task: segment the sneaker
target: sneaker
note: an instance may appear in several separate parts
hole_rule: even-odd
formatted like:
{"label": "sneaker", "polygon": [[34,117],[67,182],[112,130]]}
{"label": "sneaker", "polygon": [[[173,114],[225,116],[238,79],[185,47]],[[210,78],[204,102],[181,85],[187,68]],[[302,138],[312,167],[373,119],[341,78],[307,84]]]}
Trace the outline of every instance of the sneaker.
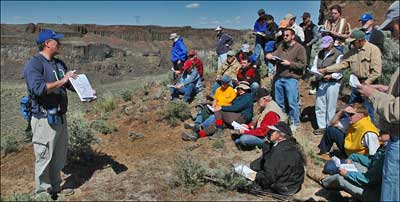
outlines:
{"label": "sneaker", "polygon": [[182,140],[187,141],[198,141],[196,140],[200,137],[195,133],[190,131],[186,131],[182,133]]}
{"label": "sneaker", "polygon": [[325,133],[325,129],[323,128],[319,129],[317,129],[313,131],[313,134],[316,135],[323,135]]}
{"label": "sneaker", "polygon": [[317,91],[316,88],[312,88],[314,89],[310,89],[309,92],[310,95],[315,95]]}
{"label": "sneaker", "polygon": [[329,154],[329,152],[325,153],[318,153],[317,156],[321,159],[328,161],[332,159]]}
{"label": "sneaker", "polygon": [[224,133],[223,129],[219,128],[218,127],[216,131],[211,137],[210,135],[209,139],[214,140],[219,139],[224,137]]}

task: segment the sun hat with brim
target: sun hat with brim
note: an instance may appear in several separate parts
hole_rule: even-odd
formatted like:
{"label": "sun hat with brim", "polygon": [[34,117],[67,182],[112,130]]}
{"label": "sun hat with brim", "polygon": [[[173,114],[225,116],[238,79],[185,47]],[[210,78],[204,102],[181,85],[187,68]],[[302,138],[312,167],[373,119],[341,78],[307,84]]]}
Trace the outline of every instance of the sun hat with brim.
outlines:
{"label": "sun hat with brim", "polygon": [[352,32],[350,36],[351,37],[345,40],[347,41],[345,42],[350,43],[356,40],[365,39],[365,33],[363,31],[359,30],[356,30]]}
{"label": "sun hat with brim", "polygon": [[293,135],[292,131],[290,127],[287,123],[280,121],[282,122],[278,122],[276,125],[270,126],[266,126],[270,129],[276,131],[281,132],[287,135],[292,136],[293,136]]}
{"label": "sun hat with brim", "polygon": [[43,29],[39,34],[37,37],[37,41],[36,39],[37,44],[41,44],[47,40],[51,39],[55,39],[58,40],[64,37],[64,35],[63,34],[59,34],[54,31],[50,29]]}
{"label": "sun hat with brim", "polygon": [[238,86],[237,85],[236,89],[242,89],[246,91],[251,89],[250,88],[249,85],[243,82],[240,82]]}
{"label": "sun hat with brim", "polygon": [[235,52],[231,50],[232,51],[228,51],[227,54],[227,56],[235,56],[236,53]]}
{"label": "sun hat with brim", "polygon": [[254,100],[257,101],[263,97],[268,96],[270,96],[270,93],[267,89],[263,88],[259,88],[254,97]]}
{"label": "sun hat with brim", "polygon": [[330,44],[334,42],[333,38],[330,36],[324,36],[322,39],[322,41],[320,45],[320,48],[327,48],[331,45]]}
{"label": "sun hat with brim", "polygon": [[221,82],[224,84],[226,84],[230,82],[231,80],[230,76],[226,75],[225,75],[221,78]]}
{"label": "sun hat with brim", "polygon": [[216,31],[220,31],[224,29],[220,26],[219,26],[214,30]]}
{"label": "sun hat with brim", "polygon": [[279,29],[283,28],[287,28],[289,25],[289,21],[287,20],[281,20],[279,24]]}
{"label": "sun hat with brim", "polygon": [[248,53],[250,49],[250,48],[249,44],[243,44],[241,48],[239,49],[243,52]]}
{"label": "sun hat with brim", "polygon": [[178,37],[177,33],[171,33],[169,39],[172,40]]}
{"label": "sun hat with brim", "polygon": [[296,18],[296,16],[291,13],[289,13],[285,15],[284,20],[290,20],[294,18]]}
{"label": "sun hat with brim", "polygon": [[378,29],[381,30],[382,30],[386,29],[389,24],[395,19],[397,18],[398,21],[399,15],[399,1],[397,0],[388,8],[388,10],[386,14],[386,18],[384,22],[380,25]]}

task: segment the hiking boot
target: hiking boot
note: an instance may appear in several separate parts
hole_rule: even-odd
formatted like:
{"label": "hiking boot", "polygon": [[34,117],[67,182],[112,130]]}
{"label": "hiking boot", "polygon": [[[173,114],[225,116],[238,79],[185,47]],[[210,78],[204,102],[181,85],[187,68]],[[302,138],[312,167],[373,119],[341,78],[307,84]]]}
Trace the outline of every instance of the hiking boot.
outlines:
{"label": "hiking boot", "polygon": [[329,154],[329,152],[325,153],[318,153],[317,156],[321,159],[328,161],[332,159]]}
{"label": "hiking boot", "polygon": [[219,128],[217,128],[215,133],[211,136],[210,135],[209,139],[214,140],[219,139],[224,137],[224,133],[223,129]]}
{"label": "hiking boot", "polygon": [[325,129],[323,128],[319,129],[317,129],[313,131],[313,134],[316,135],[323,135],[325,133]]}
{"label": "hiking boot", "polygon": [[201,130],[201,126],[197,124],[192,124],[184,123],[184,128],[187,129],[191,129],[192,131],[197,133],[198,132]]}
{"label": "hiking boot", "polygon": [[199,136],[195,133],[190,131],[186,131],[182,133],[182,140],[187,141],[197,141],[198,138],[199,140]]}
{"label": "hiking boot", "polygon": [[315,89],[317,88],[314,88],[309,90],[309,95],[316,95],[317,90]]}

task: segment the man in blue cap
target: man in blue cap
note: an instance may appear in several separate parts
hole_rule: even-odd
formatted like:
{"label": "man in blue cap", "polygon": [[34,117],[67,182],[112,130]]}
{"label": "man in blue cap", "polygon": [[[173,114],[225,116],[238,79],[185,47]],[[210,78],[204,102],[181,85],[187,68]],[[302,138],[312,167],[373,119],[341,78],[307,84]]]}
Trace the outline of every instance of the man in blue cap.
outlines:
{"label": "man in blue cap", "polygon": [[64,62],[54,57],[60,53],[60,40],[65,35],[59,34],[49,29],[44,29],[39,34],[37,38],[37,42],[40,52],[28,61],[24,68],[24,77],[26,81],[27,90],[32,101],[32,113],[31,124],[33,135],[32,139],[35,156],[35,193],[37,197],[51,194],[56,197],[57,193],[69,194],[73,194],[73,190],[61,190],[61,184],[62,181],[60,172],[66,163],[68,137],[67,128],[66,115],[68,102],[66,89],[74,90],[69,81],[70,78],[76,78],[74,71],[68,71]]}
{"label": "man in blue cap", "polygon": [[383,49],[384,37],[383,33],[375,28],[375,22],[372,14],[368,13],[364,13],[360,18],[359,20],[362,26],[361,31],[362,29],[365,33],[365,39],[369,42],[375,45],[383,52]]}

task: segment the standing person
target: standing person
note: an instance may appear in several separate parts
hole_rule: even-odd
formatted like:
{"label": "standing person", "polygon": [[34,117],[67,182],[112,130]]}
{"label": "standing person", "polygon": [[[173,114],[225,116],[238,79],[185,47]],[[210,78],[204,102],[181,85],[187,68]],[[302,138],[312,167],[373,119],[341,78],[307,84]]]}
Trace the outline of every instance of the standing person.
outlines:
{"label": "standing person", "polygon": [[318,31],[318,27],[311,21],[311,17],[310,13],[306,12],[304,12],[302,17],[303,21],[299,26],[303,28],[305,38],[303,43],[302,43],[306,50],[307,58],[307,66],[311,65],[310,64],[310,59],[311,55],[312,45],[318,41],[320,35]]}
{"label": "standing person", "polygon": [[362,29],[365,33],[365,39],[369,42],[375,45],[379,48],[381,52],[383,52],[384,36],[384,35],[382,32],[382,31],[376,29],[375,26],[375,21],[372,14],[368,13],[364,13],[360,18],[360,20],[359,20],[362,26],[361,31]]}
{"label": "standing person", "polygon": [[345,18],[341,17],[342,11],[341,7],[338,5],[333,5],[330,9],[330,15],[328,19],[325,22],[323,26],[324,31],[322,34],[323,36],[328,35],[332,36],[335,41],[335,46],[339,51],[343,53],[344,51],[344,43],[346,39],[350,36],[351,29],[350,25]]}
{"label": "standing person", "polygon": [[[374,84],[381,75],[382,69],[382,64],[381,53],[379,48],[365,40],[365,33],[360,30],[356,30],[351,33],[351,37],[348,41],[355,47],[350,50],[351,56],[337,64],[331,65],[317,70],[323,74],[327,73],[331,73],[338,72],[343,69],[350,67],[353,74],[359,79],[362,84]],[[368,110],[370,117],[374,122],[374,110],[372,105],[367,99],[363,99],[360,94],[356,88],[352,88],[352,90],[349,102],[351,104],[357,102],[363,103],[363,104]]]}
{"label": "standing person", "polygon": [[182,68],[187,58],[187,49],[183,41],[182,37],[181,37],[176,33],[172,33],[169,38],[172,43],[171,56],[171,60],[173,64],[173,67],[175,71],[180,71]]}
{"label": "standing person", "polygon": [[300,109],[299,100],[298,79],[302,76],[304,68],[306,64],[306,53],[304,47],[294,40],[295,36],[295,32],[292,28],[288,28],[283,33],[284,37],[284,41],[279,45],[278,49],[271,54],[267,54],[267,59],[271,60],[274,55],[284,60],[280,62],[276,62],[277,69],[276,69],[274,90],[275,100],[284,112],[286,112],[285,105],[285,94],[290,108],[289,116],[292,129],[295,130],[300,126]]}
{"label": "standing person", "polygon": [[[266,15],[267,25],[267,29],[265,39],[266,37],[266,42],[264,50],[264,55],[265,55],[274,51],[275,51],[276,47],[276,35],[279,30],[279,29],[278,25],[274,22],[274,19],[272,15]],[[267,77],[270,75],[274,75],[274,65],[269,61],[265,59],[266,60],[267,70]]]}
{"label": "standing person", "polygon": [[[67,93],[66,89],[74,90],[68,79],[78,77],[73,71],[68,71],[65,63],[56,57],[60,52],[60,40],[65,36],[48,29],[44,29],[39,34],[36,41],[39,47],[40,52],[27,62],[24,68],[24,76],[26,83],[28,92],[32,100],[32,115],[31,124],[33,136],[32,141],[36,160],[35,163],[35,193],[38,198],[42,195],[56,195],[61,192],[61,171],[66,163],[68,138],[66,114],[68,102]],[[63,190],[63,194],[72,194],[74,190]]]}
{"label": "standing person", "polygon": [[[336,111],[336,106],[340,88],[340,82],[343,76],[342,73],[331,73],[333,74],[328,74],[322,77],[317,78],[318,83],[316,103],[315,106],[315,112],[317,120],[318,125],[318,129],[314,131],[315,135],[323,134],[328,124],[334,116]],[[332,36],[325,36],[322,38],[322,42],[320,46],[321,50],[319,52],[315,57],[313,65],[311,69],[314,71],[321,68],[335,64],[338,64],[343,56],[338,50],[334,48],[334,42]]]}
{"label": "standing person", "polygon": [[397,68],[391,79],[389,86],[377,85],[362,85],[359,89],[361,94],[369,98],[373,104],[374,108],[379,116],[379,125],[382,130],[386,130],[390,136],[385,135],[381,136],[384,140],[391,139],[386,147],[386,154],[384,164],[382,183],[381,201],[400,201],[399,186],[400,179],[399,172],[400,168],[399,164],[400,160],[399,154],[400,150],[400,143],[399,138],[400,132],[400,89],[399,68]]}
{"label": "standing person", "polygon": [[275,35],[276,42],[275,44],[275,49],[274,47],[275,51],[279,46],[280,44],[283,40],[283,34],[285,30],[289,27],[289,21],[287,20],[281,20],[279,24],[278,31]]}
{"label": "standing person", "polygon": [[253,62],[259,61],[260,59],[261,51],[264,51],[264,52],[264,56],[265,56],[265,52],[264,50],[265,48],[266,39],[267,23],[265,11],[264,9],[259,9],[257,13],[259,17],[254,24],[253,29],[253,35],[254,33],[256,37],[255,42],[254,53],[252,57]]}
{"label": "standing person", "polygon": [[218,39],[216,47],[216,51],[218,58],[218,65],[217,69],[219,69],[222,64],[226,61],[227,57],[227,53],[230,49],[230,45],[231,47],[233,43],[233,38],[229,35],[227,33],[223,32],[223,27],[219,26],[214,30],[217,32],[217,37]]}
{"label": "standing person", "polygon": [[400,27],[399,22],[400,24],[399,13],[399,0],[393,2],[391,6],[389,8],[386,14],[386,18],[384,22],[380,25],[378,29],[381,30],[390,30],[391,32],[392,37],[397,40],[400,40]]}
{"label": "standing person", "polygon": [[292,13],[288,13],[284,18],[284,20],[288,20],[289,24],[289,27],[293,29],[295,31],[296,39],[299,43],[303,43],[305,39],[304,31],[303,30],[300,26],[296,24],[295,19],[296,21],[296,15],[295,17]]}

